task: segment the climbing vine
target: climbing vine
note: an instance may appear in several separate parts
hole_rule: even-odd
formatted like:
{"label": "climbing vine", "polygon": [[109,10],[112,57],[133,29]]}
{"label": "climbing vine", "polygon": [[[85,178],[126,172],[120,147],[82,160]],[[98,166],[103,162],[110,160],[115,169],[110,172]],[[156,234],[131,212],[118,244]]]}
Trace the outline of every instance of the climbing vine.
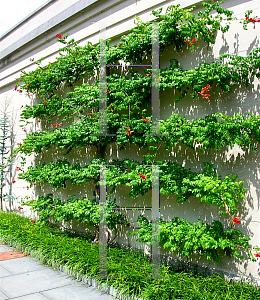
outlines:
{"label": "climbing vine", "polygon": [[[213,113],[203,118],[190,120],[175,113],[160,122],[160,136],[151,135],[152,127],[152,119],[148,112],[151,110],[152,67],[148,67],[141,71],[130,71],[125,75],[114,74],[112,65],[126,66],[130,64],[142,63],[151,57],[153,25],[149,22],[142,22],[137,18],[135,28],[121,38],[120,43],[112,46],[109,39],[106,46],[107,62],[110,67],[107,76],[107,129],[109,135],[99,136],[99,46],[88,43],[83,47],[73,40],[67,41],[68,35],[57,34],[58,41],[64,45],[55,61],[43,66],[41,60],[34,62],[37,66],[36,70],[28,72],[23,71],[14,89],[18,93],[24,93],[35,101],[32,105],[25,105],[21,113],[21,122],[25,132],[28,124],[33,120],[45,129],[28,133],[25,139],[19,142],[14,155],[20,154],[25,156],[46,151],[53,147],[65,150],[65,155],[76,147],[96,146],[97,157],[83,166],[78,162],[71,164],[65,159],[49,163],[41,163],[20,172],[19,178],[30,182],[30,187],[47,182],[54,188],[66,187],[67,180],[74,185],[79,185],[85,182],[92,182],[97,198],[101,165],[106,166],[106,181],[109,195],[115,192],[118,186],[130,187],[129,197],[146,194],[152,187],[152,166],[159,166],[160,192],[165,195],[176,195],[176,202],[183,202],[195,197],[206,203],[216,205],[220,208],[220,213],[231,219],[231,228],[225,230],[219,221],[215,221],[211,224],[205,224],[200,221],[191,225],[187,220],[175,218],[170,222],[160,220],[160,236],[161,246],[186,256],[197,253],[219,262],[218,250],[222,249],[227,256],[233,254],[241,259],[240,247],[249,250],[249,238],[233,227],[239,225],[238,204],[245,198],[243,184],[234,173],[222,178],[212,164],[204,163],[202,172],[194,172],[173,161],[158,161],[157,156],[160,149],[169,149],[180,144],[194,149],[219,151],[226,147],[233,147],[236,143],[244,150],[257,150],[257,143],[260,139],[260,116],[236,114],[231,117],[221,113]],[[184,70],[176,59],[172,57],[169,68],[160,69],[158,90],[173,90],[172,101],[177,102],[186,97],[210,103],[212,92],[216,94],[229,93],[234,86],[249,86],[254,78],[260,78],[260,48],[252,50],[246,57],[222,54],[218,60],[209,63],[201,62],[195,67]],[[233,19],[233,12],[222,7],[223,0],[210,3],[202,3],[203,11],[198,12],[197,16],[193,13],[195,6],[185,10],[178,5],[169,6],[164,14],[161,9],[152,12],[159,25],[159,40],[161,54],[171,46],[177,51],[181,51],[188,47],[191,52],[202,42],[206,46],[214,45],[217,31],[227,32]],[[42,195],[37,198],[22,203],[40,213],[40,218],[45,221],[52,218],[54,222],[76,219],[96,227],[99,222],[99,207],[96,200],[69,198],[66,202],[49,195]],[[149,153],[143,157],[142,162],[127,159],[109,161],[104,158],[104,148],[113,143],[118,144],[120,151],[130,144],[149,149]],[[114,214],[113,209],[120,209],[114,201],[107,204],[107,221],[111,229],[115,229],[118,224],[129,224],[121,213]],[[138,220],[142,229],[132,235],[139,235],[139,241],[146,242],[151,240],[151,223],[142,216]],[[258,19],[249,16],[253,11],[248,11],[241,22],[245,31],[250,22],[258,24]],[[66,86],[72,90],[64,95],[59,91]],[[250,258],[255,261],[254,256],[250,253]]]}

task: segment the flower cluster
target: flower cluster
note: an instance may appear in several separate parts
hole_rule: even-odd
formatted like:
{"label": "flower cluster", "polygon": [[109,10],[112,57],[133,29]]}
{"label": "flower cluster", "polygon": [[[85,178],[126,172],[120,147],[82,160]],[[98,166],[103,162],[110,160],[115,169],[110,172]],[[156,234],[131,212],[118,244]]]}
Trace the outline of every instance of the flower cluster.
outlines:
{"label": "flower cluster", "polygon": [[56,128],[62,125],[64,123],[57,123],[52,125],[54,126],[52,127],[56,127]]}
{"label": "flower cluster", "polygon": [[144,123],[149,123],[150,121],[147,117],[147,120],[144,116],[142,119]]}
{"label": "flower cluster", "polygon": [[17,88],[19,87],[16,85],[15,84],[14,91],[20,92],[18,93],[22,93],[22,90]]}
{"label": "flower cluster", "polygon": [[195,38],[191,41],[193,42],[189,42],[188,38],[185,42],[186,43],[190,45],[190,46],[195,45],[193,44],[197,42],[197,40]]}
{"label": "flower cluster", "polygon": [[134,129],[132,132],[128,126],[126,131],[125,131],[127,136],[130,137],[131,133],[135,132],[134,131]]}
{"label": "flower cluster", "polygon": [[255,23],[260,22],[260,18],[256,17],[258,16],[251,18],[248,17],[248,15],[245,19],[248,21],[253,23],[254,25],[254,30],[255,28]]}
{"label": "flower cluster", "polygon": [[238,224],[242,223],[240,221],[240,217],[234,217],[231,222],[234,227],[235,223]]}
{"label": "flower cluster", "polygon": [[141,174],[140,172],[137,174],[141,176],[141,180],[142,179],[146,180],[147,178],[147,176],[143,174]]}
{"label": "flower cluster", "polygon": [[[205,87],[201,89],[201,92],[197,92],[202,95],[203,99],[205,99],[209,100],[210,94],[208,94],[210,88],[210,85],[208,84],[207,83],[206,87]],[[207,94],[205,94],[206,92]]]}

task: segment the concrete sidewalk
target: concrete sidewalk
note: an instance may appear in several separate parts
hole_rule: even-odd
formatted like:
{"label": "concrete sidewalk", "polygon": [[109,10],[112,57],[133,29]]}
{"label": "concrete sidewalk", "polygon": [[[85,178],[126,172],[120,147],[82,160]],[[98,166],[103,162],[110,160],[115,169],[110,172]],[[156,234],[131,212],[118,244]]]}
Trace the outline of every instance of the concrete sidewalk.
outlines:
{"label": "concrete sidewalk", "polygon": [[35,259],[27,256],[15,258],[17,255],[9,252],[14,250],[6,245],[0,245],[0,300],[12,299],[23,300],[102,300],[113,300],[112,296],[98,290],[86,284],[78,282],[70,277],[59,271],[56,271],[48,267],[41,264]]}

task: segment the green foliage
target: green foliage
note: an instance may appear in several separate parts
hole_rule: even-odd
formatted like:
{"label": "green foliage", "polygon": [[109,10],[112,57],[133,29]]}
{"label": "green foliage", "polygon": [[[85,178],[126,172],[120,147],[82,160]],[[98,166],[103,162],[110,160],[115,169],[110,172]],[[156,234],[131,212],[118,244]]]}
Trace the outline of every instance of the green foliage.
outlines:
{"label": "green foliage", "polygon": [[[204,170],[200,173],[189,170],[174,162],[154,161],[161,146],[167,149],[182,144],[194,149],[197,145],[203,151],[210,149],[217,151],[229,146],[237,144],[244,150],[257,150],[257,143],[260,139],[260,118],[251,115],[247,118],[239,114],[229,117],[221,113],[214,113],[204,118],[189,120],[174,113],[166,120],[160,121],[160,136],[150,135],[152,122],[147,113],[150,109],[152,78],[153,70],[148,68],[143,74],[132,71],[127,76],[115,74],[110,70],[107,79],[107,133],[116,135],[98,136],[99,130],[99,46],[89,43],[81,48],[74,40],[66,41],[67,35],[63,38],[57,40],[64,44],[56,60],[46,66],[41,66],[41,60],[37,61],[37,70],[23,73],[17,80],[18,92],[24,91],[31,97],[31,93],[35,95],[38,103],[30,106],[26,105],[21,116],[26,125],[29,118],[39,118],[47,128],[45,120],[52,121],[57,117],[62,117],[64,123],[67,119],[75,121],[70,125],[50,124],[52,130],[46,130],[29,134],[15,152],[19,152],[27,155],[44,151],[53,146],[70,151],[75,147],[80,147],[89,145],[97,147],[97,157],[88,164],[82,167],[78,162],[72,165],[65,160],[60,160],[47,164],[39,164],[18,175],[20,179],[24,179],[32,184],[50,183],[54,188],[66,187],[66,180],[78,185],[87,182],[92,182],[94,187],[98,187],[101,165],[110,164],[106,171],[106,182],[111,194],[119,186],[124,185],[131,188],[129,196],[134,197],[147,193],[152,188],[152,165],[160,165],[160,192],[165,195],[176,194],[178,203],[185,201],[192,197],[197,197],[201,201],[216,205],[222,209],[221,214],[233,214],[238,211],[237,205],[244,196],[243,182],[237,180],[237,175],[230,174],[222,178],[210,163],[204,163]],[[159,75],[159,90],[174,89],[173,103],[179,101],[187,95],[191,98],[202,97],[201,101],[209,100],[210,94],[204,95],[202,91],[214,89],[218,92],[229,92],[234,85],[242,85],[249,86],[254,77],[260,78],[260,49],[254,49],[247,57],[223,55],[216,61],[209,63],[202,62],[196,67],[184,71],[175,58],[171,59],[169,68],[161,69]],[[218,31],[227,32],[234,13],[222,7],[223,0],[210,3],[202,3],[204,10],[194,14],[194,7],[183,9],[179,6],[170,5],[162,15],[162,9],[152,12],[159,26],[159,40],[161,54],[171,45],[177,52],[187,47],[193,52],[199,41],[209,46],[215,43],[215,37]],[[185,255],[196,252],[218,261],[217,249],[221,249],[228,255],[233,251],[236,256],[241,258],[236,249],[235,242],[248,249],[248,239],[239,232],[232,229],[225,231],[220,223],[216,221],[209,225],[200,222],[192,225],[187,222],[175,219],[169,230],[190,230],[198,238],[198,232],[204,235],[199,246],[186,231],[189,238],[187,243],[183,239],[168,241],[165,234],[164,245]],[[122,37],[118,45],[111,46],[110,41],[106,42],[106,64],[145,63],[151,58],[153,26],[150,22],[143,23],[137,18],[135,28]],[[97,204],[95,200],[70,198],[65,202],[47,195],[27,203],[45,220],[51,218],[56,222],[75,219],[96,226],[99,221]],[[131,144],[149,148],[151,152],[145,156],[142,163],[126,159],[109,161],[103,160],[105,147],[112,143],[118,145],[120,150]],[[108,223],[111,217],[111,228],[122,221],[120,214],[110,216],[108,211]],[[60,96],[60,89],[70,87],[74,89],[64,96]],[[75,86],[85,78],[87,83]],[[115,202],[110,202],[111,207],[116,208]],[[246,22],[243,25],[246,30]]]}
{"label": "green foliage", "polygon": [[[181,143],[193,149],[196,142],[200,144],[201,151],[208,149],[220,150],[224,147],[238,145],[244,150],[249,149],[256,150],[255,141],[260,141],[260,116],[250,116],[250,118],[246,118],[240,114],[237,114],[233,117],[229,117],[224,114],[218,113],[214,113],[209,116],[195,120],[188,120],[184,117],[180,117],[179,114],[172,114],[168,120],[164,120],[160,122],[160,128],[161,136],[151,136],[151,124],[149,117],[133,118],[127,122],[127,126],[133,131],[129,138],[126,133],[126,125],[116,113],[110,114],[107,125],[108,133],[116,134],[113,136],[94,136],[94,134],[98,134],[99,130],[98,118],[94,118],[91,116],[82,116],[80,120],[64,128],[57,128],[52,130],[36,132],[28,134],[21,145],[15,150],[14,154],[18,152],[29,154],[33,152],[39,153],[43,150],[49,149],[51,145],[55,145],[61,149],[68,149],[67,152],[71,151],[73,147],[100,144],[104,146],[114,142],[122,148],[130,143],[135,144],[141,147],[147,147],[162,143],[166,150]],[[145,123],[143,118],[149,121]]]}
{"label": "green foliage", "polygon": [[63,221],[67,222],[74,219],[80,222],[87,222],[90,226],[94,227],[98,227],[100,220],[100,214],[102,213],[103,217],[106,213],[106,223],[109,229],[115,230],[117,224],[127,224],[124,214],[119,213],[120,207],[116,205],[115,200],[108,199],[107,203],[104,205],[103,203],[99,204],[95,199],[90,200],[86,198],[80,199],[75,199],[75,196],[70,197],[66,202],[62,201],[58,198],[53,198],[53,194],[49,194],[45,196],[39,196],[37,200],[32,199],[32,200],[22,202],[22,205],[26,205],[31,207],[31,210],[38,212],[39,214],[40,221],[47,222],[51,219],[52,223],[57,223]]}
{"label": "green foliage", "polygon": [[[260,49],[254,49],[247,57],[237,56],[233,56],[226,54],[221,55],[218,61],[210,63],[202,63],[196,68],[192,68],[188,70],[184,70],[178,66],[177,60],[172,60],[169,68],[160,70],[160,80],[159,89],[164,90],[167,88],[178,90],[180,94],[173,101],[178,102],[189,92],[192,99],[197,95],[201,97],[198,93],[207,84],[219,86],[224,93],[230,92],[232,85],[243,84],[248,87],[251,77],[256,76],[260,78],[260,74],[259,70],[260,66]],[[125,110],[128,110],[130,105],[131,116],[135,114],[143,108],[148,107],[150,103],[150,92],[152,84],[152,80],[150,76],[145,76],[152,73],[152,69],[146,69],[144,74],[137,73],[131,72],[130,76],[126,77],[122,75],[114,74],[107,76],[107,85],[108,91],[107,98],[108,112],[112,108],[116,113],[123,112],[122,119],[127,120],[129,113],[125,114]],[[32,106],[26,105],[21,114],[23,119],[33,118],[51,118],[55,116],[63,116],[64,120],[70,116],[78,115],[80,111],[87,109],[92,111],[97,112],[99,107],[99,87],[98,80],[91,84],[83,84],[67,94],[66,99],[56,95],[49,96],[45,104],[42,102]],[[108,116],[113,119],[113,113]]]}
{"label": "green foliage", "polygon": [[238,250],[240,246],[245,249],[249,249],[248,241],[251,239],[245,236],[238,230],[233,228],[229,228],[225,231],[221,222],[217,221],[214,221],[210,224],[206,224],[201,221],[193,224],[184,219],[180,219],[177,217],[173,218],[170,222],[160,221],[158,230],[152,230],[152,221],[149,222],[144,216],[138,216],[138,223],[141,228],[136,232],[129,233],[132,235],[138,235],[138,242],[151,242],[159,235],[160,244],[164,249],[168,249],[184,256],[189,256],[195,253],[199,254],[215,261],[220,262],[219,249],[223,250],[224,254],[230,257],[232,253],[239,258],[243,258]]}
{"label": "green foliage", "polygon": [[[225,207],[222,197],[223,192],[226,204],[232,214],[238,211],[236,205],[240,202],[239,199],[245,198],[244,193],[246,192],[243,188],[243,181],[237,182],[237,175],[228,175],[223,179],[217,175],[212,165],[205,163],[203,173],[197,173],[186,169],[177,163],[169,162],[154,162],[154,164],[160,166],[160,181],[161,187],[160,192],[165,195],[172,194],[178,195],[177,202],[182,202],[187,200],[191,197],[198,197],[201,201],[217,205],[221,207]],[[55,163],[37,165],[34,167],[29,167],[27,171],[19,174],[19,178],[26,180],[32,184],[47,183],[51,184],[55,188],[65,187],[67,179],[73,184],[78,184],[91,181],[96,184],[98,183],[100,170],[100,165],[106,165],[106,160],[102,159],[94,159],[88,164],[82,167],[77,163],[71,165],[65,160],[59,160]],[[151,163],[146,160],[142,163],[126,159],[122,161],[114,160],[106,168],[106,186],[111,188],[109,193],[112,193],[116,187],[123,185],[131,187],[129,196],[134,197],[140,194],[143,195],[149,191],[152,187],[152,173],[151,166],[146,166]],[[146,180],[142,180],[138,172],[147,176]]]}
{"label": "green foliage", "polygon": [[[140,298],[156,300],[169,299],[210,300],[213,298],[222,300],[245,299],[258,299],[260,296],[260,289],[246,283],[242,284],[235,282],[231,283],[218,276],[210,277],[183,271],[174,271],[166,265],[161,264],[161,276],[164,279],[150,279],[151,273],[151,263],[149,258],[130,250],[108,245],[107,250],[107,279],[106,283],[115,287],[121,291],[124,295],[135,295]],[[104,282],[99,273],[99,244],[90,244],[90,241],[79,237],[72,236],[68,233],[57,229],[48,227],[37,221],[33,225],[29,220],[14,213],[8,213],[0,212],[0,231],[1,241],[10,244],[21,249],[32,256],[36,257],[49,266],[53,266],[56,269],[63,266],[74,275],[93,277],[100,282]]]}

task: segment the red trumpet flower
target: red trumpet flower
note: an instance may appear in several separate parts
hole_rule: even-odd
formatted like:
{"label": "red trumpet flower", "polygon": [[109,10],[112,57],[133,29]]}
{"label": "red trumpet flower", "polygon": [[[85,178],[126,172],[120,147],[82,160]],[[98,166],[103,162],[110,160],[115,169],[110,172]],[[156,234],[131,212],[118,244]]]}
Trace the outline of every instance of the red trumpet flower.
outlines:
{"label": "red trumpet flower", "polygon": [[234,217],[231,222],[234,227],[235,223],[238,224],[242,223],[240,221],[240,217]]}
{"label": "red trumpet flower", "polygon": [[126,136],[127,134],[129,138],[131,134],[132,133],[135,131],[131,131],[129,127],[128,126],[126,132],[125,130],[126,134]]}
{"label": "red trumpet flower", "polygon": [[254,28],[255,30],[255,23],[260,22],[260,18],[258,18],[257,16],[252,18],[247,17],[244,19],[248,20],[248,21],[253,23],[254,25],[253,29]]}
{"label": "red trumpet flower", "polygon": [[195,41],[196,43],[197,41],[195,38],[191,41],[193,42],[189,42],[188,38],[185,42],[186,43],[190,45],[190,46],[194,45]]}
{"label": "red trumpet flower", "polygon": [[205,88],[204,86],[201,90],[201,92],[197,92],[202,95],[203,99],[205,99],[209,100],[210,94],[207,93],[207,94],[204,93],[209,92],[210,86],[208,83]]}
{"label": "red trumpet flower", "polygon": [[142,179],[146,180],[147,178],[147,176],[143,174],[141,174],[140,172],[137,174],[141,176],[141,180]]}
{"label": "red trumpet flower", "polygon": [[147,120],[144,116],[142,119],[144,123],[149,123],[150,121],[147,117]]}

